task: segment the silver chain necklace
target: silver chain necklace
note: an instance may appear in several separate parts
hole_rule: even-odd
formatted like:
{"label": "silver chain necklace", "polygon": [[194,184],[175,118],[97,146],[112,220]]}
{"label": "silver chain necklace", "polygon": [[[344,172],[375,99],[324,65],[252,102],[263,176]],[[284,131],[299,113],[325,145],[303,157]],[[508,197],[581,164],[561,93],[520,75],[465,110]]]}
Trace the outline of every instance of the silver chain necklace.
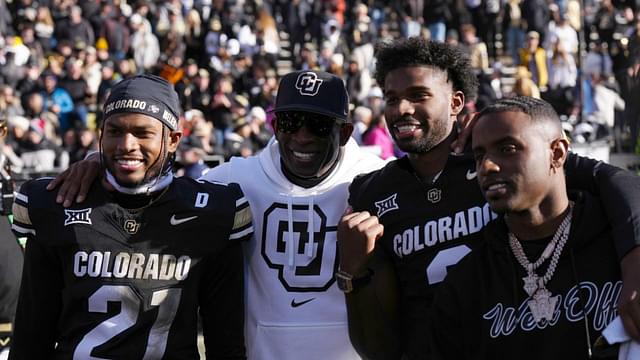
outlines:
{"label": "silver chain necklace", "polygon": [[[568,239],[571,225],[573,206],[573,202],[569,202],[569,211],[556,231],[552,239],[538,259],[533,263],[529,262],[519,241],[513,233],[508,233],[510,247],[519,264],[524,267],[527,272],[527,276],[523,277],[524,284],[523,288],[532,299],[527,302],[536,323],[544,319],[548,321],[552,319],[556,304],[558,300],[558,296],[552,297],[552,294],[546,289],[545,285],[552,277],[555,271],[562,251]],[[536,274],[535,270],[543,264],[551,255],[551,259],[548,268],[544,275],[540,277]]]}

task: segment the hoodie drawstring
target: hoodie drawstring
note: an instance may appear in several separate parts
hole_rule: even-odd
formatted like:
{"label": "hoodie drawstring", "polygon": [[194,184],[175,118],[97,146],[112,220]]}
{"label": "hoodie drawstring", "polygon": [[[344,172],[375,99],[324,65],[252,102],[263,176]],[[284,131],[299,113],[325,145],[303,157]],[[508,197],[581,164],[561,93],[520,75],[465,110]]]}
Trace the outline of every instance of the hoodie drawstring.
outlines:
{"label": "hoodie drawstring", "polygon": [[307,243],[305,247],[306,252],[306,256],[310,258],[313,257],[314,249],[314,199],[313,194],[307,198],[309,199],[308,206],[308,239]]}
{"label": "hoodie drawstring", "polygon": [[[295,258],[297,254],[297,251],[295,247],[293,223],[293,206],[292,201],[293,197],[289,195],[286,195],[287,199],[288,232],[288,238],[287,245],[285,250],[288,262],[288,266],[291,268],[295,268]],[[308,258],[312,258],[314,255],[315,232],[314,219],[314,197],[315,193],[314,193],[307,197],[308,202],[307,221],[307,229],[308,237],[307,242],[304,247],[305,251],[304,252]]]}
{"label": "hoodie drawstring", "polygon": [[294,246],[293,225],[293,215],[292,200],[291,196],[287,196],[287,204],[288,226],[288,241],[287,245],[288,259],[288,267],[293,268],[295,264],[295,250]]}

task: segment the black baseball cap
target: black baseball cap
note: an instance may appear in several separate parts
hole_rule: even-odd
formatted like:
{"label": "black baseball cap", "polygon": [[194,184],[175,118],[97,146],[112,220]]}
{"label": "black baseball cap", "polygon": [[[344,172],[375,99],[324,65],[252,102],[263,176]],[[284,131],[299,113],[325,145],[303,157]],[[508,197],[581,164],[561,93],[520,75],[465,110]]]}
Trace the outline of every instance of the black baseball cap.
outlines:
{"label": "black baseball cap", "polygon": [[338,77],[332,74],[321,71],[304,70],[292,72],[286,75],[281,79],[276,99],[275,107],[271,112],[300,111],[315,113],[342,120],[348,122],[349,97],[343,81]]}

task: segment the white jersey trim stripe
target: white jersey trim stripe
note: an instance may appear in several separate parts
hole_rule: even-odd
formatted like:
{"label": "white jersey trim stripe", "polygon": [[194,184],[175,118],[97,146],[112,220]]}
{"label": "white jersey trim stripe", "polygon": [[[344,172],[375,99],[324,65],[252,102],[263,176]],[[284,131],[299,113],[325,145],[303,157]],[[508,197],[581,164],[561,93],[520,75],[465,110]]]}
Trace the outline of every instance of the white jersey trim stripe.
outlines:
{"label": "white jersey trim stripe", "polygon": [[253,233],[254,230],[252,225],[244,230],[236,233],[232,233],[229,237],[230,240],[234,240],[240,238],[241,238],[249,234]]}
{"label": "white jersey trim stripe", "polygon": [[36,230],[34,229],[29,229],[18,225],[14,223],[13,225],[12,223],[12,229],[19,233],[30,234],[36,235]]}
{"label": "white jersey trim stripe", "polygon": [[28,196],[27,196],[23,194],[18,192],[14,192],[15,197],[23,202],[28,204]]}

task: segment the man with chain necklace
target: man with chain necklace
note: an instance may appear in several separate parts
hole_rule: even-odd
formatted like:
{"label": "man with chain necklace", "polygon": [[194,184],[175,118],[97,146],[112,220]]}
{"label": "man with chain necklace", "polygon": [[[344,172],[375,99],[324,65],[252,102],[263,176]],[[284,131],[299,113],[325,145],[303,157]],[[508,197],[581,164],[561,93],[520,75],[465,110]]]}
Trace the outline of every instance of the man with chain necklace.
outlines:
{"label": "man with chain necklace", "polygon": [[197,344],[198,314],[201,315],[207,357],[225,359],[245,359],[243,328],[244,311],[243,294],[243,261],[240,242],[252,236],[251,213],[246,199],[237,184],[226,185],[172,176],[172,164],[181,136],[178,125],[180,110],[178,95],[166,80],[150,75],[140,75],[122,81],[113,88],[105,104],[99,152],[104,180],[93,184],[84,203],[65,208],[56,202],[56,193],[45,190],[51,179],[37,179],[26,182],[17,194],[13,208],[14,218],[13,229],[16,234],[28,237],[10,359],[93,359],[97,358],[128,359],[193,359],[199,356]]}
{"label": "man with chain necklace", "polygon": [[430,326],[432,359],[582,359],[591,358],[593,343],[615,316],[617,296],[622,285],[618,260],[613,242],[612,229],[599,200],[585,192],[567,191],[563,166],[568,154],[569,144],[563,133],[559,117],[548,103],[528,96],[502,100],[484,109],[479,115],[472,136],[472,149],[476,164],[478,183],[491,208],[500,217],[484,228],[482,242],[452,270],[436,294]]}

